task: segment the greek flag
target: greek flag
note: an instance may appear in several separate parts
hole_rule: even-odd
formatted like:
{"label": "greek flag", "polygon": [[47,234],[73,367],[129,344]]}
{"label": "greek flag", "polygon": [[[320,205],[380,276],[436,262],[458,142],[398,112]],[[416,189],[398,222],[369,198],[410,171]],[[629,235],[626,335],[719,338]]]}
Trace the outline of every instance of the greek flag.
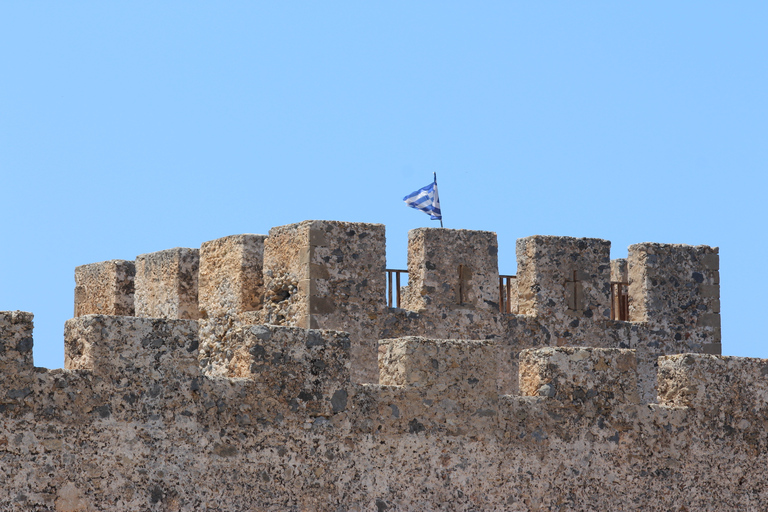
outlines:
{"label": "greek flag", "polygon": [[435,174],[434,182],[404,197],[404,201],[408,206],[422,211],[430,215],[430,219],[435,220],[442,220],[436,178]]}

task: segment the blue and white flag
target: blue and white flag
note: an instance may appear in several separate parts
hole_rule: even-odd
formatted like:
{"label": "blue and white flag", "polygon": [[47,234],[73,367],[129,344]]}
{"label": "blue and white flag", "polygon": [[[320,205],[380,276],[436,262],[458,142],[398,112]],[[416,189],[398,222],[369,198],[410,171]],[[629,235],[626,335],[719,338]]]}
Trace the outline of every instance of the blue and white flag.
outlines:
{"label": "blue and white flag", "polygon": [[436,178],[435,176],[434,182],[404,197],[405,203],[410,207],[420,210],[429,215],[431,220],[442,220]]}

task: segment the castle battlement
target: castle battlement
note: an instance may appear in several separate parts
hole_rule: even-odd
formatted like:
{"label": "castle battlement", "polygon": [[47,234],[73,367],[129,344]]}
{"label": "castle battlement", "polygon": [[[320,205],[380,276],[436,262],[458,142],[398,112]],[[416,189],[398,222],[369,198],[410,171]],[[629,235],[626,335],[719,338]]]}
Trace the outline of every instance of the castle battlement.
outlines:
{"label": "castle battlement", "polygon": [[[610,261],[610,242],[600,239],[536,236],[520,239],[517,244],[518,269],[514,285],[500,295],[497,240],[494,232],[424,228],[411,231],[408,246],[408,285],[402,289],[401,310],[386,307],[386,233],[383,225],[327,221],[308,221],[272,229],[269,235],[236,235],[204,243],[199,250],[178,248],[138,256],[135,263],[111,261],[76,268],[75,314],[127,314],[134,309],[138,317],[201,320],[202,366],[209,372],[227,376],[228,357],[217,342],[232,325],[265,324],[348,331],[352,345],[352,377],[355,382],[378,383],[377,344],[380,339],[414,335],[440,339],[505,339],[505,349],[500,349],[499,391],[517,393],[517,361],[520,350],[542,346],[588,346],[637,349],[641,396],[653,402],[656,359],[662,355],[681,353],[720,353],[719,281],[717,248],[667,244],[637,244],[630,247],[628,259]],[[612,321],[612,295],[626,293],[627,321]],[[509,313],[501,313],[500,301],[507,301]]]}
{"label": "castle battlement", "polygon": [[[65,370],[36,369],[32,362],[32,314],[1,312],[0,450],[4,456],[3,510],[761,510],[768,506],[764,485],[768,442],[763,434],[768,396],[768,361],[720,356],[718,250],[710,247],[644,243],[631,246],[627,259],[610,260],[610,242],[601,239],[534,236],[518,240],[516,286],[500,286],[496,235],[490,232],[423,228],[409,233],[408,278],[400,308],[388,307],[384,229],[383,225],[309,220],[272,229],[268,235],[235,235],[204,243],[200,248],[179,248],[77,267],[74,316],[65,325]],[[624,293],[624,320],[617,320],[618,293]]]}

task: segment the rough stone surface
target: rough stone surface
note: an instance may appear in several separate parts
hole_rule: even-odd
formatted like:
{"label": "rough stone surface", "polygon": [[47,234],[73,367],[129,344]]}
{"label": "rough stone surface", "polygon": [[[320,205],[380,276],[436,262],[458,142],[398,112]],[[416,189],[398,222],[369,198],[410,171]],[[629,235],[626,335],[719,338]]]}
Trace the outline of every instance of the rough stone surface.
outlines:
{"label": "rough stone surface", "polygon": [[611,282],[624,283],[629,283],[628,270],[628,261],[624,258],[617,259],[611,260],[610,265],[610,269]]}
{"label": "rough stone surface", "polygon": [[381,340],[379,346],[380,384],[406,386],[425,389],[440,395],[454,395],[468,392],[498,394],[496,383],[497,370],[494,359],[495,348],[490,341],[444,340],[430,340],[419,337],[405,337],[391,340]]}
{"label": "rough stone surface", "polygon": [[0,331],[4,335],[0,339],[0,369],[3,375],[12,374],[29,370],[33,367],[33,313],[14,311],[12,312],[0,312]]}
{"label": "rough stone surface", "polygon": [[279,325],[293,325],[298,327],[342,330],[350,334],[353,358],[356,362],[352,369],[354,381],[371,382],[376,380],[376,344],[378,337],[369,334],[377,331],[380,319],[386,313],[385,292],[385,231],[383,225],[326,221],[306,221],[301,223],[272,229],[265,245],[264,267],[265,281],[265,321]]}
{"label": "rough stone surface", "polygon": [[75,317],[89,314],[123,315],[134,316],[134,288],[135,266],[134,261],[116,260],[108,261],[79,266],[75,270]]}
{"label": "rough stone surface", "polygon": [[758,413],[765,415],[768,411],[768,359],[739,358],[699,354],[680,354],[672,356],[664,356],[659,359],[659,376],[658,391],[660,403],[672,406],[684,406],[699,410],[715,409],[733,416],[743,417]]}
{"label": "rough stone surface", "polygon": [[447,313],[466,308],[499,312],[498,271],[498,246],[495,233],[491,232],[429,228],[418,228],[409,232],[408,260],[409,282],[403,308],[420,312]]}
{"label": "rough stone surface", "polygon": [[600,239],[540,236],[519,239],[517,243],[519,304],[519,313],[549,317],[564,323],[579,317],[610,319],[610,242]]}
{"label": "rough stone surface", "polygon": [[682,346],[693,348],[706,344],[720,342],[719,266],[718,249],[705,246],[688,246],[673,244],[644,243],[629,246],[629,269],[630,320],[647,323],[666,330]]}
{"label": "rough stone surface", "polygon": [[[233,362],[232,371],[248,377],[210,378],[195,372],[195,322],[92,315],[67,322],[67,347],[90,345],[95,355],[65,370],[28,370],[8,374],[0,385],[3,398],[0,446],[3,458],[0,502],[6,510],[460,510],[698,510],[765,510],[768,499],[764,484],[768,442],[763,434],[766,402],[765,361],[702,355],[665,357],[661,404],[638,404],[631,391],[632,350],[551,348],[525,352],[523,382],[540,384],[535,397],[502,396],[483,384],[482,356],[495,342],[412,338],[388,341],[381,372],[400,385],[353,385],[348,378],[349,342],[344,334],[275,326],[253,326],[233,334],[247,350]],[[100,346],[113,348],[117,364],[102,360]],[[423,363],[428,367],[403,371],[395,366]],[[4,324],[1,339],[13,336],[13,329]],[[556,381],[555,393],[539,391]]]}
{"label": "rough stone surface", "polygon": [[207,242],[201,245],[200,251],[198,299],[200,313],[203,318],[216,317],[261,309],[264,294],[262,270],[265,235],[244,234],[230,236]]}
{"label": "rough stone surface", "polygon": [[[609,241],[561,237],[529,237],[518,242],[517,313],[499,313],[497,246],[494,233],[435,229],[416,230],[409,238],[409,284],[403,309],[385,307],[385,227],[374,224],[310,221],[272,229],[267,237],[239,235],[202,244],[198,293],[197,249],[173,249],[136,258],[135,315],[84,314],[66,322],[64,370],[33,368],[31,313],[0,312],[0,479],[0,510],[233,510],[409,511],[436,510],[574,511],[609,510],[677,511],[768,510],[767,456],[768,361],[720,356],[718,249],[654,243],[631,246],[628,259],[611,261]],[[610,282],[625,274],[629,280],[631,321],[610,321]],[[107,289],[117,280],[108,271],[96,280],[93,290]],[[263,241],[261,274],[257,247]]]}
{"label": "rough stone surface", "polygon": [[139,255],[136,260],[135,295],[135,308],[136,316],[154,318],[181,319],[199,319],[198,294],[199,249],[175,248],[153,253]]}
{"label": "rough stone surface", "polygon": [[627,349],[608,349],[563,347],[555,348],[550,347],[539,349],[528,349],[520,353],[520,393],[524,396],[536,396],[553,397],[559,400],[580,403],[591,401],[605,405],[635,403],[639,402],[637,382],[637,367],[634,351]]}

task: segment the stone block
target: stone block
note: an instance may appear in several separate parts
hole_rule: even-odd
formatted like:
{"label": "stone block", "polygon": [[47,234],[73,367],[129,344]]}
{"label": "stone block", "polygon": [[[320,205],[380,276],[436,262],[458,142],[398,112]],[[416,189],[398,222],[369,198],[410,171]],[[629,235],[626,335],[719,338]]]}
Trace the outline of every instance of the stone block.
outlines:
{"label": "stone block", "polygon": [[499,312],[498,244],[495,232],[445,229],[441,228],[420,228],[409,231],[408,261],[409,283],[403,301],[403,308],[415,311],[432,312],[471,309]]}
{"label": "stone block", "polygon": [[124,378],[132,381],[143,380],[154,382],[168,377],[193,378],[200,375],[197,356],[198,348],[197,322],[190,320],[175,320],[95,315],[85,315],[68,320],[65,324],[65,370],[91,370],[94,374],[117,381]]}
{"label": "stone block", "polygon": [[702,258],[702,263],[706,269],[714,271],[719,271],[719,254],[715,253],[707,253]]}
{"label": "stone block", "polygon": [[133,316],[135,311],[134,306],[134,289],[135,265],[134,261],[118,260],[107,261],[79,266],[75,270],[75,308],[74,317],[90,314]]}
{"label": "stone block", "polygon": [[0,312],[0,374],[6,379],[13,375],[33,369],[33,313],[18,311]]}
{"label": "stone block", "polygon": [[302,410],[316,416],[327,416],[345,410],[350,386],[350,340],[346,333],[264,325],[242,327],[233,332],[226,348],[235,354],[229,363],[228,376],[233,377],[244,377],[254,381],[269,394],[286,403],[293,411]]}
{"label": "stone block", "polygon": [[258,310],[262,307],[263,293],[263,279],[262,272],[265,235],[244,234],[230,236],[206,242],[201,245],[199,256],[200,258],[198,301],[201,317],[209,317]]}
{"label": "stone block", "polygon": [[628,283],[628,264],[627,259],[623,258],[618,258],[610,261],[610,278],[611,282]]}
{"label": "stone block", "polygon": [[768,407],[768,359],[745,358],[704,354],[680,354],[659,358],[658,375],[658,399],[661,404],[690,407],[694,409],[708,410],[717,409],[727,410],[732,415],[741,417],[755,415],[764,415]]}
{"label": "stone block", "polygon": [[610,283],[611,277],[610,242],[600,239],[545,236],[533,236],[517,240],[519,313],[549,318],[564,325],[575,319],[610,319]]}
{"label": "stone block", "polygon": [[495,399],[498,395],[497,384],[498,372],[497,361],[498,349],[496,344],[490,341],[438,340],[412,336],[395,339],[380,340],[379,357],[380,384],[404,386],[417,389],[431,396],[445,396],[454,399],[474,399],[479,396]]}
{"label": "stone block", "polygon": [[385,267],[386,259],[384,225],[328,221],[305,221],[301,223],[273,228],[265,242],[264,263],[265,289],[264,316],[266,322],[279,325],[341,330],[349,333],[352,345],[353,377],[357,382],[368,382],[376,379],[376,335],[370,336],[378,331],[376,317],[386,311],[385,282]]}
{"label": "stone block", "polygon": [[311,254],[309,242],[310,222],[301,223],[272,228],[265,242],[263,260],[264,298],[265,322],[276,325],[297,326],[300,318],[308,323],[309,311],[309,297],[313,288],[309,273]]}
{"label": "stone block", "polygon": [[135,313],[137,317],[176,319],[199,319],[198,296],[199,250],[190,248],[175,248],[153,253],[139,255],[136,260],[135,295]]}
{"label": "stone block", "polygon": [[581,404],[588,402],[609,406],[638,403],[637,364],[634,351],[626,349],[609,349],[562,347],[550,347],[538,349],[527,349],[520,352],[519,371],[520,378],[519,385],[521,395],[554,398],[566,403]]}
{"label": "stone block", "polygon": [[673,244],[642,243],[629,246],[629,298],[630,320],[648,322],[653,329],[665,335],[666,339],[677,339],[680,352],[697,351],[696,346],[720,341],[719,332],[720,323],[719,272],[712,267],[717,267],[718,256],[716,247]]}

